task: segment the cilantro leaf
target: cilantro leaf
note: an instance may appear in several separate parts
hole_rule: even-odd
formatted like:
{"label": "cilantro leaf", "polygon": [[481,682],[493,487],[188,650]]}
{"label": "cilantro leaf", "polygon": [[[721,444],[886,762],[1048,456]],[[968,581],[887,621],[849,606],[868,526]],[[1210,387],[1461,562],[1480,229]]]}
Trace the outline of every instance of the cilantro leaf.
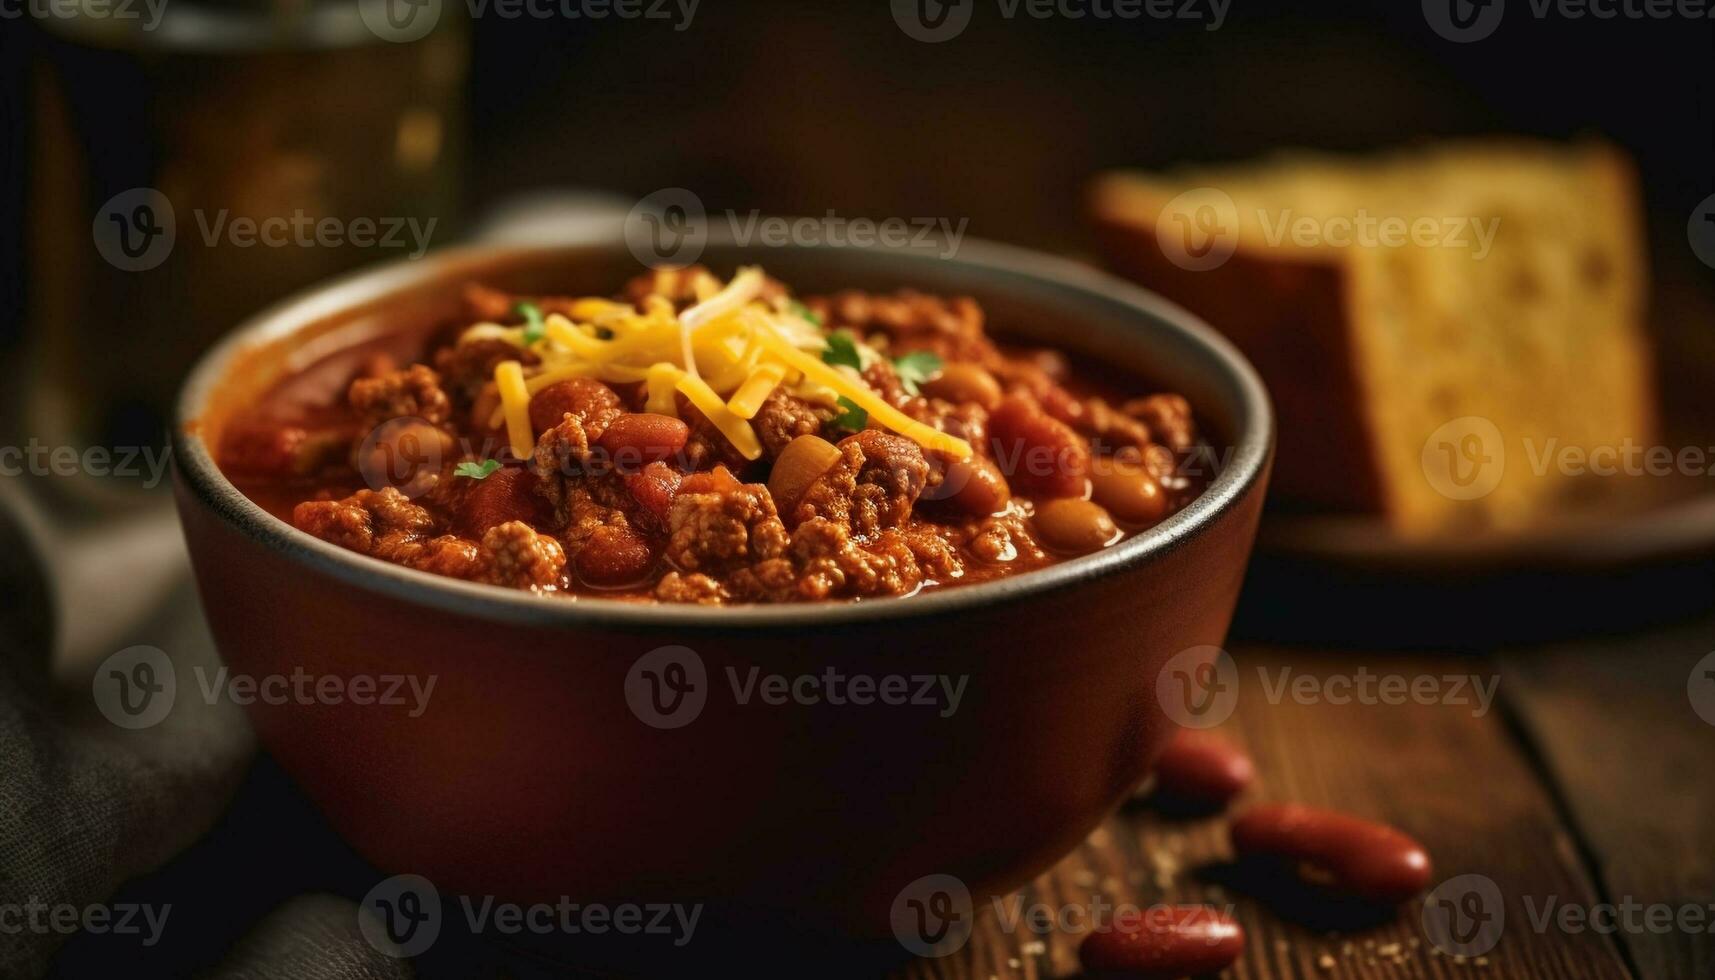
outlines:
{"label": "cilantro leaf", "polygon": [[807,306],[795,299],[789,301],[789,310],[795,315],[819,327],[823,324],[822,318]]}
{"label": "cilantro leaf", "polygon": [[939,356],[931,352],[924,351],[906,354],[894,360],[895,369],[904,389],[908,394],[915,395],[920,394],[920,385],[928,380],[942,369],[943,363]]}
{"label": "cilantro leaf", "polygon": [[520,302],[514,307],[515,312],[525,320],[525,326],[523,338],[526,345],[533,345],[544,336],[545,327],[543,313],[537,305],[529,302]]}
{"label": "cilantro leaf", "polygon": [[847,333],[835,332],[827,337],[827,347],[822,353],[823,363],[836,366],[848,366],[858,371],[862,370],[862,359],[853,337]]}
{"label": "cilantro leaf", "polygon": [[840,429],[853,432],[859,432],[866,428],[868,423],[868,412],[845,396],[840,396],[836,402],[843,412],[833,420],[833,425]]}
{"label": "cilantro leaf", "polygon": [[454,475],[479,480],[484,479],[500,469],[502,464],[498,461],[493,459],[487,459],[480,463],[469,461],[459,463],[454,470]]}

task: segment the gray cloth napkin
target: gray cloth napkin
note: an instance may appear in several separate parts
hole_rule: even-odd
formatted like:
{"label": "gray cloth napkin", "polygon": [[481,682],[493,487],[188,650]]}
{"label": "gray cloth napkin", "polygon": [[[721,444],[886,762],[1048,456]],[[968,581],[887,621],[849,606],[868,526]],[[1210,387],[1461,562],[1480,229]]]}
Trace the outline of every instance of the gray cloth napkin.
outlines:
{"label": "gray cloth napkin", "polygon": [[[126,901],[120,890],[130,880],[162,868],[209,831],[228,805],[256,754],[254,738],[239,706],[199,696],[195,670],[213,671],[218,661],[189,580],[188,562],[170,505],[160,495],[120,520],[82,527],[49,518],[13,482],[0,486],[0,749],[0,978],[77,975],[91,957],[66,962],[81,940],[101,934],[105,957],[122,956],[133,975],[163,975],[150,958],[177,923],[198,922],[196,903],[222,903],[220,894],[172,894],[153,904]],[[317,894],[290,899],[263,918],[209,975],[221,978],[287,977],[332,980],[410,976],[410,964],[381,955],[362,938],[353,900]],[[177,684],[170,712],[148,727],[122,728],[101,709],[102,685],[116,685],[107,656],[137,645],[153,647],[170,660]],[[139,616],[137,596],[152,597]]]}

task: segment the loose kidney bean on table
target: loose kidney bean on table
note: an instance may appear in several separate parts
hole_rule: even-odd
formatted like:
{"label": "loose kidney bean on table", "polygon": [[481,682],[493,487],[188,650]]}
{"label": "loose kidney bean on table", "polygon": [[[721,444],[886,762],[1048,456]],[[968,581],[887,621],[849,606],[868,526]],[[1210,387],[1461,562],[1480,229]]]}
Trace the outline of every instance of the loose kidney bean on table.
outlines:
{"label": "loose kidney bean on table", "polygon": [[1244,952],[1245,936],[1241,926],[1220,911],[1210,906],[1153,907],[1117,915],[1111,928],[1090,933],[1078,949],[1083,968],[1094,976],[1122,976],[1130,980],[1171,980],[1217,972],[1232,964]]}
{"label": "loose kidney bean on table", "polygon": [[1216,735],[1184,728],[1177,733],[1157,761],[1154,771],[1154,797],[1163,802],[1213,808],[1224,805],[1248,788],[1254,778],[1254,766],[1251,759],[1236,745]]}
{"label": "loose kidney bean on table", "polygon": [[1337,812],[1296,804],[1271,803],[1254,806],[1233,820],[1230,830],[1234,850],[1242,857],[1278,857],[1302,862],[1326,875],[1335,889],[1369,901],[1391,904],[1406,900],[1427,886],[1432,873],[1431,859],[1420,843],[1393,827]]}

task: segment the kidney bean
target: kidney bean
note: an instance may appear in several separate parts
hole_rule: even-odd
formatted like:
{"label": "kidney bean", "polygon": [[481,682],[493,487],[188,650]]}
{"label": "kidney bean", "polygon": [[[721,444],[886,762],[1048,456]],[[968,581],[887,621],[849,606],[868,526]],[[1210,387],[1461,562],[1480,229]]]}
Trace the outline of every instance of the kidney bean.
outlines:
{"label": "kidney bean", "polygon": [[1079,948],[1079,958],[1087,973],[1098,976],[1122,976],[1130,980],[1173,980],[1217,972],[1233,964],[1244,951],[1245,937],[1242,926],[1216,909],[1208,906],[1162,906],[1117,913],[1110,929],[1089,933]]}
{"label": "kidney bean", "polygon": [[600,446],[617,465],[627,469],[673,457],[684,449],[689,437],[689,428],[685,422],[669,416],[649,413],[619,415],[607,427],[598,440]]}
{"label": "kidney bean", "polygon": [[1015,394],[1005,398],[990,417],[989,424],[995,459],[1000,463],[1014,489],[1029,496],[1051,497],[1076,497],[1084,495],[1091,466],[1091,455],[1087,442],[1062,421],[1049,417],[1030,396]]}
{"label": "kidney bean", "polygon": [[590,378],[572,378],[549,385],[536,393],[529,402],[529,415],[532,429],[538,436],[561,422],[567,412],[590,420],[600,419],[605,421],[623,408],[618,395],[600,381]]}
{"label": "kidney bean", "polygon": [[521,521],[536,527],[545,523],[548,516],[546,499],[536,492],[536,476],[523,468],[502,468],[470,486],[456,505],[456,529],[465,536],[480,540],[488,529],[510,521]]}
{"label": "kidney bean", "polygon": [[1177,734],[1157,761],[1154,771],[1155,794],[1166,801],[1211,807],[1222,806],[1247,789],[1255,777],[1252,759],[1232,743],[1215,735],[1185,728]]}
{"label": "kidney bean", "polygon": [[627,491],[649,514],[659,521],[662,527],[667,526],[673,498],[680,488],[682,475],[664,463],[655,461],[636,473],[627,474],[623,477]]}
{"label": "kidney bean", "polygon": [[646,538],[633,528],[608,524],[595,529],[577,554],[574,563],[579,579],[586,584],[598,588],[616,588],[635,584],[646,576],[654,564],[655,556]]}
{"label": "kidney bean", "polygon": [[1296,804],[1262,804],[1249,809],[1234,820],[1230,829],[1233,847],[1240,856],[1269,856],[1295,860],[1309,866],[1312,880],[1326,883],[1335,889],[1369,901],[1390,904],[1404,901],[1426,887],[1433,872],[1430,858],[1420,843],[1393,827],[1337,812]]}

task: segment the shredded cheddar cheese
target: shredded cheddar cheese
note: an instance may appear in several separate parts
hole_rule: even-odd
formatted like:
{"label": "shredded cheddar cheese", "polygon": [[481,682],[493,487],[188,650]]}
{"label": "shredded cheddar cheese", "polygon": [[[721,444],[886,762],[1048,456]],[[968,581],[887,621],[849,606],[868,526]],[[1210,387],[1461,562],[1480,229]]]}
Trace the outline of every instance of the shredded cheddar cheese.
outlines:
{"label": "shredded cheddar cheese", "polygon": [[748,378],[738,389],[727,403],[728,409],[739,418],[747,420],[754,418],[762,404],[785,377],[785,367],[774,364],[767,364],[753,371]]}
{"label": "shredded cheddar cheese", "polygon": [[521,459],[530,459],[534,451],[535,441],[529,419],[528,409],[530,398],[519,361],[509,360],[496,365],[494,377],[501,401],[510,444],[514,455]]}
{"label": "shredded cheddar cheese", "polygon": [[[759,458],[763,449],[751,422],[776,389],[830,408],[844,399],[864,410],[872,420],[925,447],[964,459],[973,454],[969,443],[906,416],[877,394],[855,374],[822,362],[828,335],[802,307],[781,296],[761,298],[767,281],[760,268],[746,267],[725,284],[704,272],[690,284],[698,301],[679,313],[664,295],[650,295],[638,306],[602,298],[582,298],[545,317],[537,337],[521,327],[482,322],[469,328],[459,341],[502,340],[533,354],[540,363],[527,368],[518,360],[502,361],[493,374],[501,401],[488,420],[492,427],[504,424],[514,453],[527,459],[535,447],[527,410],[531,396],[564,380],[586,377],[612,383],[643,383],[648,412],[678,417],[679,394],[700,412],[748,459]],[[666,288],[665,269],[657,272],[657,288]]]}
{"label": "shredded cheddar cheese", "polygon": [[762,342],[789,366],[802,372],[807,378],[830,387],[868,413],[870,417],[926,448],[941,450],[961,459],[968,459],[974,452],[966,441],[932,428],[900,412],[861,382],[853,379],[820,360],[794,348],[776,335],[763,334]]}

